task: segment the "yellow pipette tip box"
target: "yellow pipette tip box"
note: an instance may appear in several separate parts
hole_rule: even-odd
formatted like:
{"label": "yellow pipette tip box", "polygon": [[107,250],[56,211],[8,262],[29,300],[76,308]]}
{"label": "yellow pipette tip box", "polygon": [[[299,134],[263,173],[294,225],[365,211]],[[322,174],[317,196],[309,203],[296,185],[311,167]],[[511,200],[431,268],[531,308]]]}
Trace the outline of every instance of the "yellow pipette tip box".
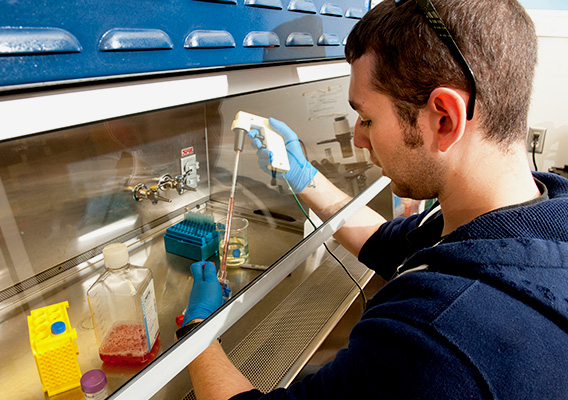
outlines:
{"label": "yellow pipette tip box", "polygon": [[77,337],[76,330],[71,328],[67,312],[70,303],[66,301],[30,311],[31,315],[27,316],[31,348],[35,360],[43,390],[50,396],[55,395],[80,386],[81,374],[77,358],[78,348],[76,343]]}

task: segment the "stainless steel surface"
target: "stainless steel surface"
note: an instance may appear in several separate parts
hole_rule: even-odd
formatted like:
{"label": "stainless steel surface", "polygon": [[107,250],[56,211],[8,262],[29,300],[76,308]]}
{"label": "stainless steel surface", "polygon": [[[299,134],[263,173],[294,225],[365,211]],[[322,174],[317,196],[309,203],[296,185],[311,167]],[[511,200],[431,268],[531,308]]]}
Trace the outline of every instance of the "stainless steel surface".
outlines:
{"label": "stainless steel surface", "polygon": [[[0,219],[0,292],[31,278],[33,286],[38,283],[35,276],[58,265],[57,274],[66,268],[62,263],[177,210],[207,200],[210,192],[208,179],[205,116],[204,105],[195,105],[75,128],[0,143],[0,208],[2,215]],[[157,184],[159,177],[165,174],[180,174],[179,156],[181,149],[193,146],[201,166],[199,173],[203,178],[196,192],[187,192],[180,196],[174,191],[166,194],[173,202],[153,204],[149,201],[135,202],[130,191],[140,182]]]}

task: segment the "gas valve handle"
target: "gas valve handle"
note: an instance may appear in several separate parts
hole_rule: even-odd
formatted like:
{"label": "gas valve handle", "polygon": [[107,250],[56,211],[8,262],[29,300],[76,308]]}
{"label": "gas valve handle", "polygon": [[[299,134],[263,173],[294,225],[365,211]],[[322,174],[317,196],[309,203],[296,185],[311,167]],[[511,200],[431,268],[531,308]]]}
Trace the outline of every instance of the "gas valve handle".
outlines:
{"label": "gas valve handle", "polygon": [[194,191],[198,190],[196,188],[189,186],[185,184],[185,176],[179,175],[175,177],[175,180],[174,187],[180,195],[184,193],[184,192],[188,190]]}
{"label": "gas valve handle", "polygon": [[172,201],[172,200],[159,194],[159,186],[152,186],[150,189],[150,194],[149,192],[148,198],[153,204],[157,204],[160,201],[168,202],[168,203]]}

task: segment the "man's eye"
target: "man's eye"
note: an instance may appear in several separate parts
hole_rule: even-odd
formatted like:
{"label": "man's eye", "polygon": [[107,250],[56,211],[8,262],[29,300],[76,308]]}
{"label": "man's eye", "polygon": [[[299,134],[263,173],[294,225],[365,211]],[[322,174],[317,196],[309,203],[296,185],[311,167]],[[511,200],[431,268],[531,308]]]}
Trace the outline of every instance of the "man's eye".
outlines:
{"label": "man's eye", "polygon": [[366,120],[360,119],[360,122],[359,122],[362,127],[366,128],[370,126],[371,124],[371,120]]}

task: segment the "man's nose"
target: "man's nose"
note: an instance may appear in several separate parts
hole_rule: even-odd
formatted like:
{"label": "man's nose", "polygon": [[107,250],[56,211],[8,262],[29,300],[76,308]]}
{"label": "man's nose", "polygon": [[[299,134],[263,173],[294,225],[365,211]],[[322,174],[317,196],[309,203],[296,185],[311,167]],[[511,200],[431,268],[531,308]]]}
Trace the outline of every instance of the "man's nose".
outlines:
{"label": "man's nose", "polygon": [[358,119],[356,124],[355,124],[353,136],[353,144],[358,148],[368,148],[368,144],[369,142],[367,138],[362,131],[363,130],[359,125],[359,119]]}

